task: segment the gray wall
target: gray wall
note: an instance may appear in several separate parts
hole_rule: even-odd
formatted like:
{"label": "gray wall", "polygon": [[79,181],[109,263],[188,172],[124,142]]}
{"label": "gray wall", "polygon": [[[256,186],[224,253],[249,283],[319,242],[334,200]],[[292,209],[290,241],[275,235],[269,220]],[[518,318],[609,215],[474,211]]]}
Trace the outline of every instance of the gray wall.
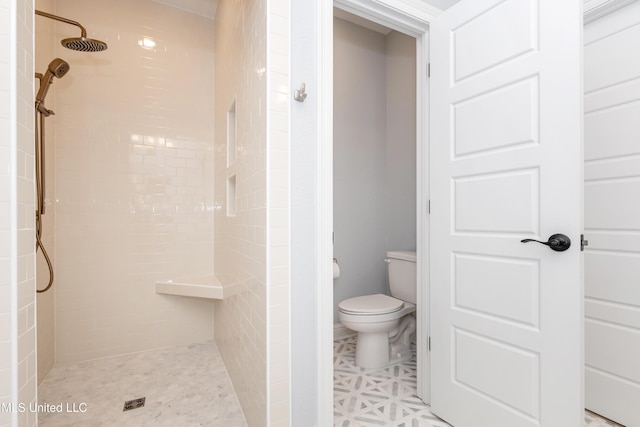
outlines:
{"label": "gray wall", "polygon": [[387,233],[389,249],[416,249],[416,243],[416,83],[416,46],[415,39],[400,33],[393,31],[386,37],[387,67],[387,104],[387,127],[386,131],[387,145],[387,185],[389,190],[387,194]]}
{"label": "gray wall", "polygon": [[387,293],[386,265],[383,261],[387,250],[416,249],[415,126],[415,40],[393,31],[387,36],[339,19],[334,19],[334,256],[338,259],[341,269],[341,277],[334,282],[334,322],[338,323],[336,306],[342,299],[373,293]]}

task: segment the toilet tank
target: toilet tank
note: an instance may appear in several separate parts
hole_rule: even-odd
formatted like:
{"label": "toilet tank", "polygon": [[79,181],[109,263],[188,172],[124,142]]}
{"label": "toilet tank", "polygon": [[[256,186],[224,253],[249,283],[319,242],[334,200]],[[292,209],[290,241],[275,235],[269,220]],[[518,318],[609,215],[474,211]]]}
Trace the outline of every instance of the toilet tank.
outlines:
{"label": "toilet tank", "polygon": [[386,261],[388,264],[388,276],[391,296],[411,303],[416,304],[417,300],[417,284],[416,251],[388,251]]}

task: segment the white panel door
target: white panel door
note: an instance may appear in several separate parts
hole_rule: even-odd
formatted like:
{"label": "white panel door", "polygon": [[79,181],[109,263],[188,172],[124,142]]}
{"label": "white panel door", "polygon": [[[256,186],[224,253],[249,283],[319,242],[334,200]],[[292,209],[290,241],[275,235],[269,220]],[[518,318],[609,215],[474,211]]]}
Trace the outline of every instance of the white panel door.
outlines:
{"label": "white panel door", "polygon": [[[455,427],[577,427],[583,425],[582,316],[583,295],[580,238],[582,223],[582,39],[581,0],[462,0],[435,20],[431,28],[431,271],[431,340],[432,410]],[[521,243],[522,238],[545,241],[556,232],[566,234],[572,242],[570,249],[560,252],[535,242]]]}
{"label": "white panel door", "polygon": [[589,244],[585,252],[585,402],[587,408],[628,427],[640,427],[640,143],[640,32],[640,1],[628,6],[587,25],[585,31],[585,231]]}

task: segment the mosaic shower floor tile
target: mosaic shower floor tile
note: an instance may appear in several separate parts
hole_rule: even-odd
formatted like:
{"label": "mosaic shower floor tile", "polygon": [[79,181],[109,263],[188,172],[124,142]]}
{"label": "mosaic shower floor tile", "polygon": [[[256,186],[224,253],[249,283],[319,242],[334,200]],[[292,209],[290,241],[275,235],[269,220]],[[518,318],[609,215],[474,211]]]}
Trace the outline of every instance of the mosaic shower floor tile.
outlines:
{"label": "mosaic shower floor tile", "polygon": [[[214,341],[198,343],[131,354],[61,366],[53,369],[39,387],[39,403],[56,406],[42,406],[45,410],[38,413],[39,426],[101,426],[106,427],[123,426],[182,426],[245,427],[247,424],[221,357]],[[144,407],[123,411],[125,401],[138,399],[146,397]],[[61,406],[62,412],[52,410]]]}
{"label": "mosaic shower floor tile", "polygon": [[[431,413],[429,406],[424,404],[416,395],[416,363],[415,356],[408,362],[376,370],[361,368],[355,365],[356,336],[334,341],[334,427],[360,427],[375,426],[398,427],[452,427]],[[587,411],[585,415],[585,427],[621,427],[616,424],[598,417]]]}

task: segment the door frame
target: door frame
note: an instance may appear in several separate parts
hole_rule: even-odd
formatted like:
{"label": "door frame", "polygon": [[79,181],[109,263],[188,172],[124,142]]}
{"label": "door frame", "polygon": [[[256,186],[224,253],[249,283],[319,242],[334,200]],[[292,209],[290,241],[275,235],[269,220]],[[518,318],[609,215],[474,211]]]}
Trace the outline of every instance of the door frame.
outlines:
{"label": "door frame", "polygon": [[417,323],[422,326],[417,328],[417,344],[418,394],[425,402],[429,401],[428,325],[429,321],[428,305],[429,281],[428,269],[429,249],[428,203],[429,199],[429,130],[428,126],[429,112],[429,88],[428,75],[429,42],[428,35],[429,23],[442,11],[418,0],[320,0],[318,12],[318,40],[317,44],[318,84],[317,170],[318,174],[316,214],[318,219],[317,252],[317,264],[319,268],[319,287],[317,291],[318,333],[318,425],[333,425],[333,352],[332,347],[334,326],[333,321],[333,241],[332,237],[333,229],[333,10],[334,6],[410,36],[416,38],[416,133],[417,261],[419,285],[417,291]]}

